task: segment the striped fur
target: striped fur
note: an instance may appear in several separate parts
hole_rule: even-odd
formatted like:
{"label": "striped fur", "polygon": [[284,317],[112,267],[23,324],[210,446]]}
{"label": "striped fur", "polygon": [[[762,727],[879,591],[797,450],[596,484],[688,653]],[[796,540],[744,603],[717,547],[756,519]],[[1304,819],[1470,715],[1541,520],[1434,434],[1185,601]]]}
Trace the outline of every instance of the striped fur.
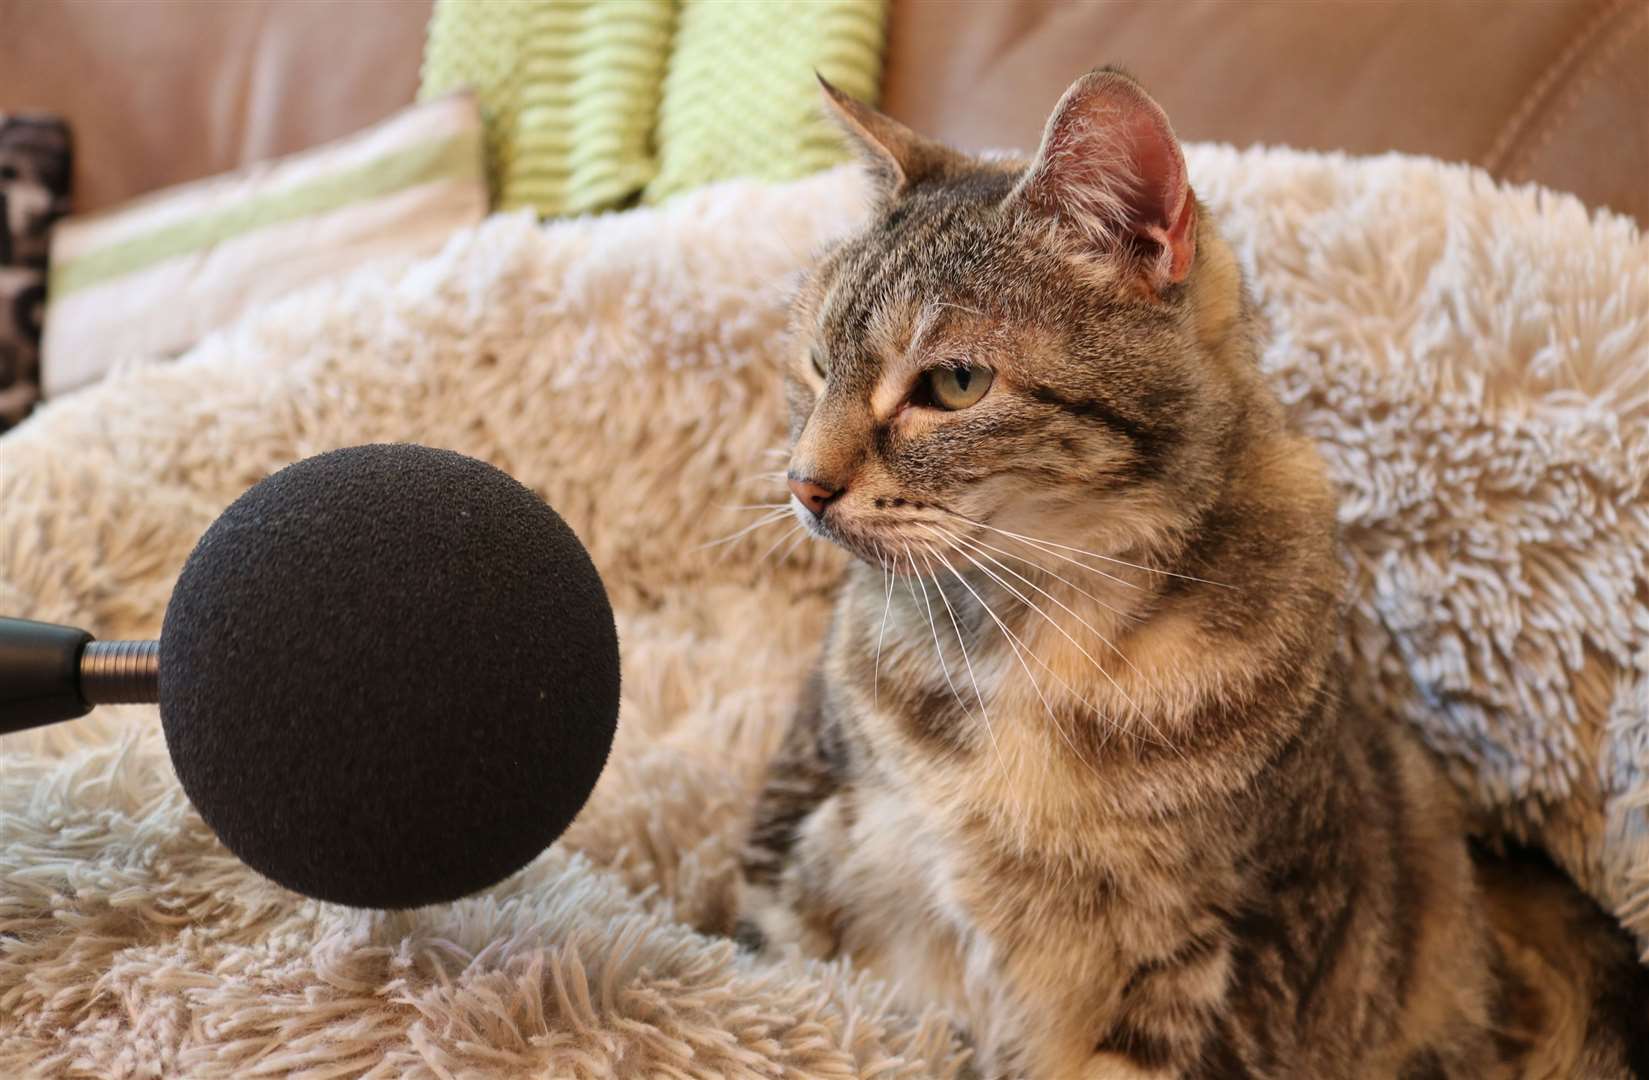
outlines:
{"label": "striped fur", "polygon": [[[825,254],[796,301],[796,358],[789,376],[794,474],[842,491],[810,529],[855,554],[818,667],[757,806],[748,851],[740,938],[749,945],[851,960],[891,981],[915,1008],[938,1002],[965,1020],[982,1076],[1125,1078],[1486,1078],[1521,1075],[1535,1005],[1491,931],[1452,793],[1411,736],[1344,710],[1335,647],[1342,590],[1332,493],[1314,449],[1287,428],[1255,365],[1255,319],[1232,255],[1187,188],[1190,274],[1177,281],[1166,232],[1117,224],[1161,157],[1124,170],[1126,190],[1085,195],[1075,221],[1023,194],[1099,138],[1105,161],[1131,144],[1105,128],[1129,116],[1101,109],[1067,124],[1063,112],[1122,77],[1102,72],[1079,83],[1050,121],[1047,150],[1034,162],[974,161],[923,140],[861,106],[836,100],[870,157],[884,196],[868,229]],[[952,413],[909,404],[924,369],[957,361],[991,368],[995,381],[979,404]]]}

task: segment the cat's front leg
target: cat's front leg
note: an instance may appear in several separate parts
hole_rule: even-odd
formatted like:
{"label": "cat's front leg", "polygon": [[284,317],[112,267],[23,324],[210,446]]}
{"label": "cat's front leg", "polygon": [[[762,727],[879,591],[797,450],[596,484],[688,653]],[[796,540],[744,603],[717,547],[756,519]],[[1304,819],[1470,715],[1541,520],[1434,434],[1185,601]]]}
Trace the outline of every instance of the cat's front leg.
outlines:
{"label": "cat's front leg", "polygon": [[1173,1069],[1166,1070],[1145,1068],[1132,1060],[1107,1053],[1093,1055],[1074,1080],[1186,1080],[1189,1074]]}
{"label": "cat's front leg", "polygon": [[1088,1053],[1087,1060],[1074,1075],[1081,1080],[1190,1080],[1203,1077],[1246,1076],[1244,1071],[1226,1072],[1209,1064],[1230,1059],[1231,1049],[1214,1046],[1218,1039],[1210,1024],[1197,1023],[1192,1017],[1179,1017],[1159,1027],[1168,1034],[1151,1035],[1146,1033],[1149,1026],[1136,1017],[1128,1023],[1112,1029]]}
{"label": "cat's front leg", "polygon": [[[1232,966],[1230,946],[1221,936],[1213,933],[1190,936],[1169,952],[1138,960],[1117,974],[1122,987],[1109,980],[1094,982],[1090,973],[1104,962],[1095,957],[1083,958],[1080,946],[1036,960],[1021,953],[1006,961],[1013,981],[1023,988],[1038,987],[1043,992],[1021,998],[1027,1036],[1019,1056],[1025,1075],[1083,1080],[1180,1080],[1247,1075],[1238,1064],[1241,1052],[1228,1041],[1228,987]],[[1075,933],[1063,936],[1066,941],[1078,940]]]}
{"label": "cat's front leg", "polygon": [[810,893],[817,891],[816,878],[829,861],[817,848],[829,848],[833,833],[831,804],[841,785],[844,751],[836,724],[826,715],[819,675],[810,680],[758,797],[741,860],[741,882],[734,938],[752,952],[796,946],[806,955],[827,959],[837,947],[827,923],[811,913]]}
{"label": "cat's front leg", "polygon": [[1099,1029],[1080,1077],[1084,1080],[1190,1080],[1195,1077],[1249,1075],[1237,1063],[1237,1052],[1221,1030],[1221,1014],[1225,1009],[1231,965],[1230,946],[1221,939],[1193,937],[1168,956],[1138,964],[1124,986],[1119,1008]]}
{"label": "cat's front leg", "polygon": [[796,839],[777,878],[770,881],[745,879],[735,937],[744,946],[759,951],[796,949],[806,957],[829,960],[841,953],[843,905],[839,896],[838,872],[848,859],[849,833],[843,813],[844,795],[828,795],[798,826]]}

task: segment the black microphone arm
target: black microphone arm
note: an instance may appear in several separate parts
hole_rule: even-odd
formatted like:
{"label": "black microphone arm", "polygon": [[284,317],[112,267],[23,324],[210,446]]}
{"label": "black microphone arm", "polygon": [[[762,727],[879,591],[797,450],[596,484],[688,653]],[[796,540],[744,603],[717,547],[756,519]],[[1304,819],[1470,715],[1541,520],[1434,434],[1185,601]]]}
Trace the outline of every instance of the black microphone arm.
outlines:
{"label": "black microphone arm", "polygon": [[82,629],[14,618],[0,618],[0,735],[81,717],[99,704],[156,703],[159,699],[159,643],[155,641],[98,641]]}

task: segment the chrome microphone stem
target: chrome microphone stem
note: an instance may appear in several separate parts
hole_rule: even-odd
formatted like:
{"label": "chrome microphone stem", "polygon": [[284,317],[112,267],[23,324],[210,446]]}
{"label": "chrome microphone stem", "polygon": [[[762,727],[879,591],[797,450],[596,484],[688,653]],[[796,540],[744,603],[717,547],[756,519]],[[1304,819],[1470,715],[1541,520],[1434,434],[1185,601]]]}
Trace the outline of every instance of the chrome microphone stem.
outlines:
{"label": "chrome microphone stem", "polygon": [[85,645],[80,658],[80,693],[86,703],[93,706],[110,704],[155,703],[159,701],[159,641],[108,641],[92,640]]}

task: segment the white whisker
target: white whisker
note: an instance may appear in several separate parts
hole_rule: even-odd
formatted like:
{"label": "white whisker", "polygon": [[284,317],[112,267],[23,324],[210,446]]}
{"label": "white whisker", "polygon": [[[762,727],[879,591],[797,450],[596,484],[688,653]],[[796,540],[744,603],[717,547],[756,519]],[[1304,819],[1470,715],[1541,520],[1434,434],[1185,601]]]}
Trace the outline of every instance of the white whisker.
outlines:
{"label": "white whisker", "polygon": [[[1013,793],[1012,779],[988,716],[981,689],[977,681],[958,621],[943,588],[935,577],[936,589],[951,621],[978,701],[982,719],[999,765],[1005,787],[1018,808],[1020,802]],[[931,565],[924,554],[924,563],[931,573]],[[1021,807],[1018,820],[1024,821],[1024,812]],[[929,549],[933,555],[938,553]]]}
{"label": "white whisker", "polygon": [[1075,553],[1144,572],[1187,580],[1234,590],[1235,586],[1211,580],[1135,563],[1113,557],[999,528],[956,512],[938,508],[944,512],[982,528],[1043,548],[1054,548]]}
{"label": "white whisker", "polygon": [[792,530],[797,534],[779,555],[779,562],[783,562],[788,559],[793,552],[806,540],[808,534],[803,530]]}
{"label": "white whisker", "polygon": [[1000,529],[964,518],[980,527],[1019,543],[1036,553],[1051,556],[1122,586],[1144,592],[1144,587],[1108,571],[1093,566],[1032,538],[1012,534]]}
{"label": "white whisker", "polygon": [[[1086,648],[1048,613],[1033,603],[1023,594],[983,564],[970,559],[982,572],[1021,601],[1024,605],[1043,616],[1053,628],[1070,642],[1110,684],[1157,737],[1156,741],[1167,747],[1172,747],[1142,708],[1127,693],[1116,679]],[[929,526],[922,525],[954,549],[965,554],[964,550],[944,534]]]}
{"label": "white whisker", "polygon": [[[936,576],[936,588],[955,631],[968,673],[989,733],[991,731],[988,716],[985,712],[985,703],[967,651],[959,623],[943,589],[939,584]],[[924,554],[924,563],[931,574],[931,563],[927,562],[928,556]],[[995,743],[994,732],[991,737]]]}
{"label": "white whisker", "polygon": [[[1038,546],[1027,540],[1014,540],[1037,554],[1050,556],[1124,587],[1144,592],[1144,587],[1103,569],[1094,567],[1060,551]],[[992,550],[1029,562],[1021,556],[1014,555],[1006,550],[991,546]],[[972,542],[985,546],[982,541],[976,540]]]}
{"label": "white whisker", "polygon": [[757,561],[758,565],[763,564],[784,541],[794,536],[804,528],[799,522],[793,528],[778,538],[762,555]]}
{"label": "white whisker", "polygon": [[[1129,614],[1115,607],[1103,599],[1088,591],[1051,569],[1025,557],[973,538],[967,537],[957,533],[951,533],[952,537],[972,547],[987,550],[1021,562],[1059,581],[1119,617],[1125,619],[1130,618]],[[1107,577],[1112,576],[1099,571],[1093,571]],[[1132,584],[1122,580],[1121,584]],[[1001,565],[998,560],[991,560]]]}
{"label": "white whisker", "polygon": [[908,545],[905,545],[906,558],[911,568],[913,580],[921,587],[923,604],[926,608],[937,656],[945,679],[959,705],[971,720],[973,712],[965,704],[951,677],[937,631],[937,627],[925,585],[921,579]]}
{"label": "white whisker", "polygon": [[[1075,756],[1097,778],[1101,776],[1098,770],[1079,752],[1062,725],[1022,655],[1031,651],[1006,625],[983,598],[950,563],[942,554],[936,551],[935,555],[958,582],[967,590],[1004,635],[1015,658],[1025,672],[1027,679],[1045,710],[1052,725]],[[1098,709],[1071,688],[1038,657],[1031,653],[1031,657],[1109,727],[1115,727],[1110,721],[1100,715]],[[1101,741],[1101,749],[1110,736],[1108,731]],[[971,563],[975,561],[964,553]]]}
{"label": "white whisker", "polygon": [[702,550],[731,543],[758,529],[775,523],[790,515],[790,511],[787,509],[770,511],[767,515],[747,525],[735,532],[725,537],[696,546],[693,550]]}
{"label": "white whisker", "polygon": [[891,596],[896,575],[884,564],[881,568],[884,574],[886,595],[883,614],[877,640],[873,681],[873,708],[879,709],[879,674],[880,658],[891,608]]}
{"label": "white whisker", "polygon": [[[1052,594],[989,554],[984,554],[985,558],[1038,593],[1044,596],[1071,616],[1105,645],[1137,675],[1144,676],[1126,654],[1095,627],[1074,610],[1065,604]],[[964,544],[973,545],[979,543],[957,534],[951,534],[953,539]],[[1112,612],[1121,615],[1116,609],[1085,593]]]}

